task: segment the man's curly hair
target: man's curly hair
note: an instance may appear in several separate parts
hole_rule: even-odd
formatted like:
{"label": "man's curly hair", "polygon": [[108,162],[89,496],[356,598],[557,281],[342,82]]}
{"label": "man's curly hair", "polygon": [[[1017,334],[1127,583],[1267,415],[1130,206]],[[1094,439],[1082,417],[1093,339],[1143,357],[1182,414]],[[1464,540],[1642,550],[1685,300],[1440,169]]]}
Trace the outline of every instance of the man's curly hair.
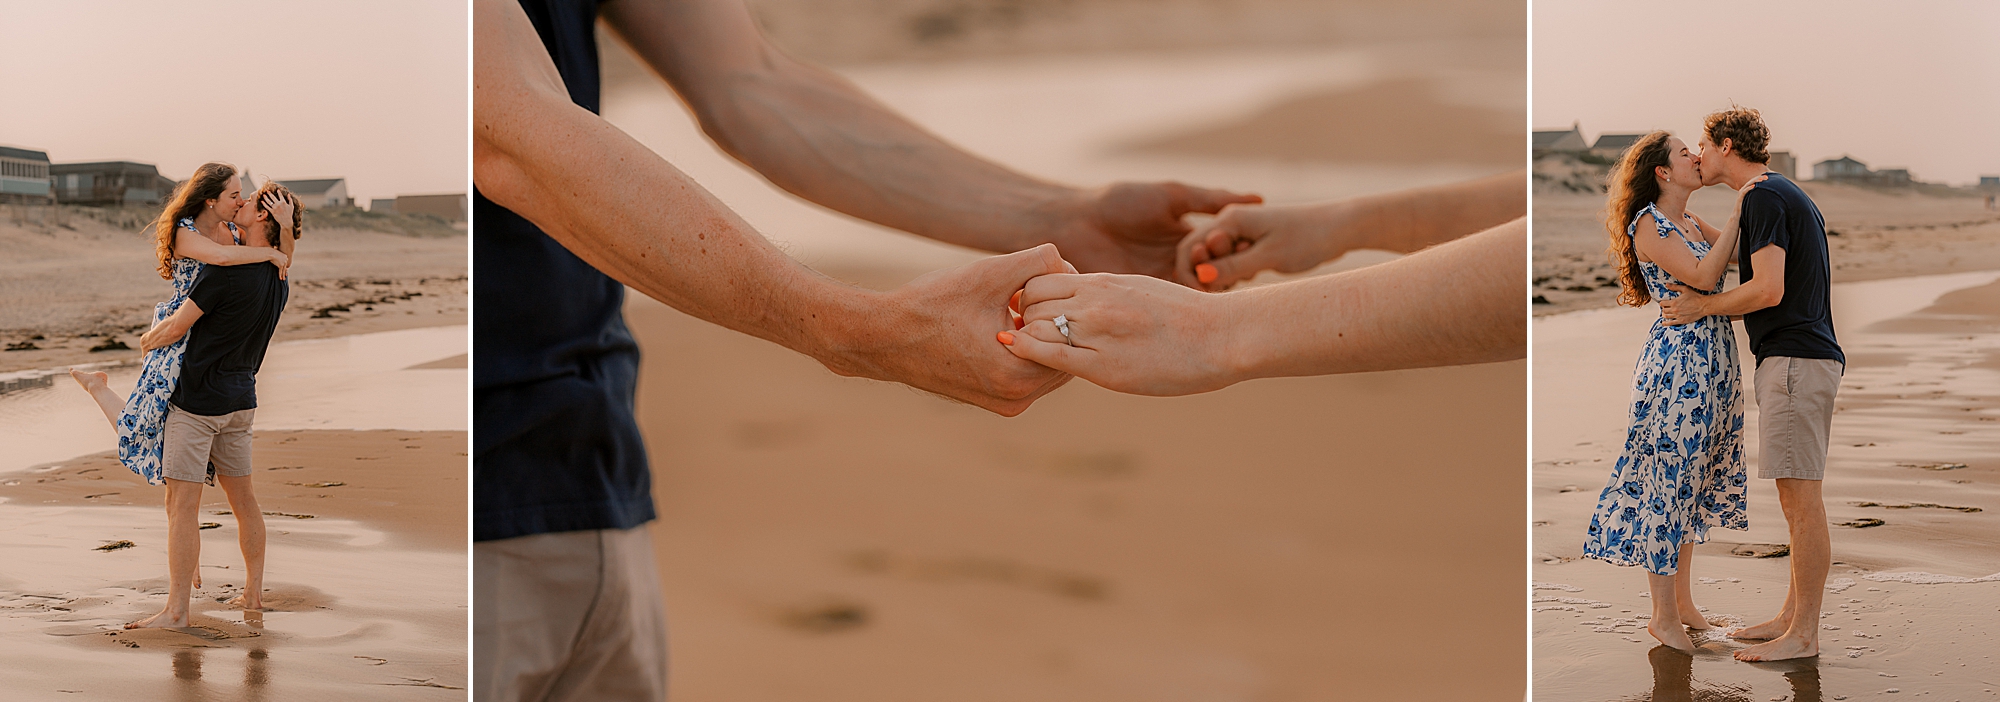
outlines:
{"label": "man's curly hair", "polygon": [[1716,112],[1706,116],[1704,123],[1704,133],[1710,144],[1721,146],[1726,138],[1738,156],[1751,163],[1767,163],[1769,159],[1768,149],[1770,134],[1758,110],[1733,105],[1730,109]]}

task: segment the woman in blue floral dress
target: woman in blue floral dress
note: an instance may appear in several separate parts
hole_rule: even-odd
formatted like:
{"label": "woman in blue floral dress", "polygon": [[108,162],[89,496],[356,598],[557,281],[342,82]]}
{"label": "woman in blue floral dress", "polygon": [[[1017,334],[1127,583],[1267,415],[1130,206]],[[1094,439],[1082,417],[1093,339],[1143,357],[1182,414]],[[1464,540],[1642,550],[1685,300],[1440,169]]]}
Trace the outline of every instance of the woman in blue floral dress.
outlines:
{"label": "woman in blue floral dress", "polygon": [[[1729,318],[1717,315],[1676,327],[1655,319],[1635,367],[1629,430],[1620,456],[1599,499],[1583,551],[1587,557],[1646,568],[1653,610],[1648,632],[1668,646],[1692,652],[1693,644],[1685,628],[1711,628],[1691,599],[1691,547],[1706,540],[1709,528],[1747,529],[1746,479],[1741,438],[1744,422],[1736,339]],[[1733,229],[1717,230],[1685,210],[1689,196],[1702,186],[1699,159],[1678,139],[1657,130],[1631,146],[1612,171],[1606,222],[1622,288],[1619,303],[1636,307],[1679,295],[1667,285],[1677,282],[1691,289],[1718,292],[1737,242]]]}
{"label": "woman in blue floral dress", "polygon": [[[181,308],[204,265],[238,265],[271,261],[282,269],[289,265],[289,254],[280,247],[296,234],[295,206],[286,193],[266,193],[259,202],[245,204],[234,167],[216,162],[204,165],[177,189],[154,225],[160,275],[172,283],[173,296],[155,306],[154,327]],[[163,428],[169,400],[179,379],[186,338],[157,341],[157,348],[145,340],[158,335],[151,332],[141,342],[146,350],[136,388],[128,399],[107,388],[107,373],[72,370],[71,375],[94,397],[119,435],[119,460],[152,485],[162,485]],[[266,221],[271,230],[260,245],[245,246],[241,232]]]}

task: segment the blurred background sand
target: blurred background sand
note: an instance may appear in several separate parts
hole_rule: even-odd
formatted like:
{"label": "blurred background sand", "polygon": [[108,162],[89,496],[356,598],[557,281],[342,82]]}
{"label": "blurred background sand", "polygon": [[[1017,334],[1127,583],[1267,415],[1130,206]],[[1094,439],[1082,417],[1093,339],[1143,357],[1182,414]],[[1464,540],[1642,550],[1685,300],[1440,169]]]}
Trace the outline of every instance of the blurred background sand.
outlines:
{"label": "blurred background sand", "polygon": [[[662,517],[654,526],[672,631],[672,697],[696,699],[1519,699],[1524,683],[1521,609],[1525,363],[1254,382],[1195,398],[1122,397],[1077,380],[1010,420],[890,384],[835,377],[805,356],[690,318],[636,294],[626,311],[646,355],[639,402]],[[1088,186],[1120,179],[1170,179],[1260,193],[1275,203],[1316,201],[1477,177],[1521,167],[1525,13],[1516,3],[1127,2],[752,2],[779,45],[832,68],[948,140],[1035,176]],[[680,104],[614,41],[607,41],[605,116],[691,175],[799,260],[839,279],[879,289],[982,255],[850,220],[782,194],[703,140]],[[1387,254],[1357,253],[1323,271],[1386,260]]]}

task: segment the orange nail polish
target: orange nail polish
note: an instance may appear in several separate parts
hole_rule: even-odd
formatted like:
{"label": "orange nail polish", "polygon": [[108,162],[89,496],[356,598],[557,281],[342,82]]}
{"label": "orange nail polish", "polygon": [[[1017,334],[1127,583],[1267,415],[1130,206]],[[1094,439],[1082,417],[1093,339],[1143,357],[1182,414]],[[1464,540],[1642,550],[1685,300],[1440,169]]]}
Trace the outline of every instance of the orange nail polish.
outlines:
{"label": "orange nail polish", "polygon": [[1204,263],[1196,266],[1196,272],[1198,280],[1203,284],[1212,283],[1219,277],[1219,273],[1213,265]]}
{"label": "orange nail polish", "polygon": [[1015,340],[1012,333],[1003,331],[997,334],[997,339],[1003,344],[1012,346]]}
{"label": "orange nail polish", "polygon": [[1017,313],[1020,313],[1020,300],[1021,296],[1024,291],[1017,291],[1010,297],[1009,309]]}

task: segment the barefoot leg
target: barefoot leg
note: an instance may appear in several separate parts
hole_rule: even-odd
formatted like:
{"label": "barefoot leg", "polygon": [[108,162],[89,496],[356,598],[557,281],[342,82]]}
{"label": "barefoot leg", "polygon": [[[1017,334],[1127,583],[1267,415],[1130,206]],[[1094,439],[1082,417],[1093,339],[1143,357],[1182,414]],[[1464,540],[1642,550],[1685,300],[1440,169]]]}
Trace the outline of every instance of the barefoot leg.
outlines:
{"label": "barefoot leg", "polygon": [[1674,576],[1649,573],[1648,578],[1649,592],[1652,603],[1652,617],[1647,627],[1649,634],[1665,645],[1684,652],[1694,652],[1694,645],[1680,622]]}
{"label": "barefoot leg", "polygon": [[158,627],[184,627],[188,625],[190,600],[198,564],[200,544],[198,514],[202,484],[167,478],[166,509],[168,516],[168,544],[169,584],[168,601],[164,609],[154,616],[126,624],[127,629]]}
{"label": "barefoot leg", "polygon": [[108,374],[100,371],[87,372],[71,369],[70,374],[92,397],[108,420],[115,428],[119,416],[123,411],[126,400],[108,387]]}
{"label": "barefoot leg", "polygon": [[1821,481],[1781,478],[1776,480],[1782,510],[1786,518],[1792,543],[1790,559],[1791,580],[1788,598],[1789,623],[1786,628],[1768,641],[1738,651],[1734,657],[1747,661],[1769,661],[1816,656],[1819,652],[1818,637],[1820,615],[1824,597],[1824,585],[1830,566],[1830,542],[1821,491]]}
{"label": "barefoot leg", "polygon": [[261,610],[266,543],[266,531],[265,522],[253,491],[251,476],[236,477],[218,474],[217,480],[227,497],[238,526],[239,542],[246,568],[244,592],[228,603],[250,610]]}
{"label": "barefoot leg", "polygon": [[1691,629],[1699,631],[1713,628],[1693,601],[1691,587],[1694,577],[1691,570],[1691,564],[1694,553],[1694,544],[1681,544],[1678,560],[1678,569],[1674,577],[1678,616],[1681,623]]}

